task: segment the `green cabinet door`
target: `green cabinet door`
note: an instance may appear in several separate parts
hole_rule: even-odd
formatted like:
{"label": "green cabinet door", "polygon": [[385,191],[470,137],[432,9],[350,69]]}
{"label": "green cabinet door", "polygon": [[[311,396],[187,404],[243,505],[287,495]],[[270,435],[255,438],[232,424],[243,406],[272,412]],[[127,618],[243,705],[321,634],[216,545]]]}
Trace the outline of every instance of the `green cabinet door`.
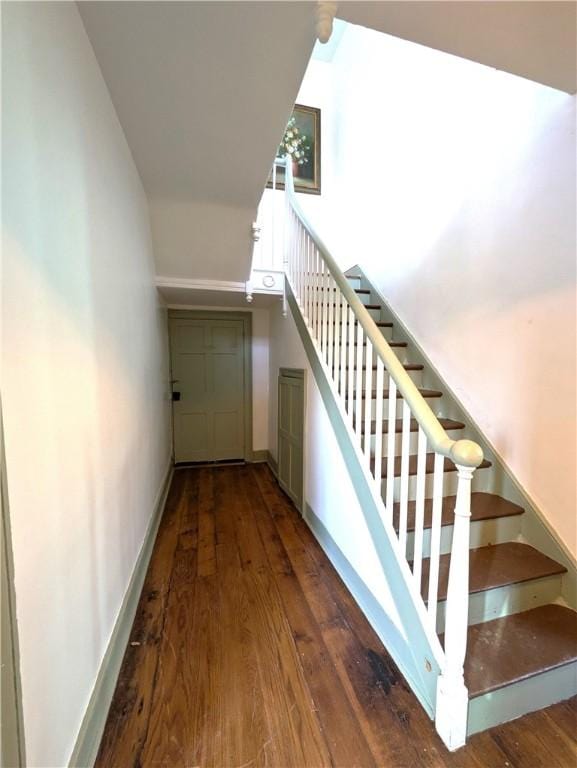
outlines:
{"label": "green cabinet door", "polygon": [[304,391],[304,371],[293,369],[280,369],[278,384],[278,469],[279,483],[283,489],[290,497],[301,512],[303,508],[304,482],[304,408],[305,404]]}

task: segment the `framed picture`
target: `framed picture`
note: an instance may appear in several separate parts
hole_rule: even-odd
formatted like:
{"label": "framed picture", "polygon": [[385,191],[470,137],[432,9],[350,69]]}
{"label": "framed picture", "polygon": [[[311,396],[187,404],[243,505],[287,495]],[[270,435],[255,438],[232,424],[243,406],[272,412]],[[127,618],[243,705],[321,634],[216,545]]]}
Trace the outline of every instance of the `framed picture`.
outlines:
{"label": "framed picture", "polygon": [[[301,105],[295,105],[292,115],[287,126],[276,156],[283,157],[287,155],[291,156],[295,191],[313,194],[321,194],[321,118],[320,109]],[[284,189],[284,169],[277,169],[276,189]],[[266,187],[272,188],[272,172]]]}

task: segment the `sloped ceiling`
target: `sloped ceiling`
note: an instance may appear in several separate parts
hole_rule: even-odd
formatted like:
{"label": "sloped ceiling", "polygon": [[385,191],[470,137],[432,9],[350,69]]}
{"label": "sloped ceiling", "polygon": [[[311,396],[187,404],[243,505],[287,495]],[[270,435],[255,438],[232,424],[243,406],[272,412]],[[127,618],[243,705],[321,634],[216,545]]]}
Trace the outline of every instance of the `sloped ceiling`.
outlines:
{"label": "sloped ceiling", "polygon": [[501,0],[482,1],[468,0],[443,0],[375,2],[349,0],[338,4],[338,16],[344,20],[469,59],[571,93],[577,90],[576,29],[577,19],[577,3],[571,1]]}
{"label": "sloped ceiling", "polygon": [[[250,264],[250,228],[277,147],[289,117],[314,44],[314,4],[303,2],[153,2],[79,2],[78,6],[150,201],[158,272],[191,278],[246,280]],[[170,243],[163,235],[170,228]]]}
{"label": "sloped ceiling", "polygon": [[308,3],[228,2],[152,2],[80,2],[79,9],[149,196],[209,201],[233,205],[256,205],[314,45],[314,15]]}

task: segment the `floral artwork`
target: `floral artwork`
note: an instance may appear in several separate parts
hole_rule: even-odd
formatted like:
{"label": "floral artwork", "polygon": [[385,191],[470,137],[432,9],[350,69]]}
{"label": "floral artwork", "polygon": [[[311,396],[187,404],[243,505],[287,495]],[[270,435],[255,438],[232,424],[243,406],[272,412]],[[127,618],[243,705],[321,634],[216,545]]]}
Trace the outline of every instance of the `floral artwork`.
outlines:
{"label": "floral artwork", "polygon": [[280,157],[285,157],[288,153],[295,165],[302,166],[309,162],[311,157],[311,147],[310,140],[299,128],[296,123],[296,118],[294,114],[290,119],[288,124],[277,154]]}
{"label": "floral artwork", "polygon": [[[320,194],[320,109],[299,105],[295,105],[292,115],[287,125],[276,155],[282,157],[291,156],[295,191],[316,194]],[[277,188],[284,189],[284,170],[277,169]],[[272,181],[270,177],[267,186],[272,187]]]}

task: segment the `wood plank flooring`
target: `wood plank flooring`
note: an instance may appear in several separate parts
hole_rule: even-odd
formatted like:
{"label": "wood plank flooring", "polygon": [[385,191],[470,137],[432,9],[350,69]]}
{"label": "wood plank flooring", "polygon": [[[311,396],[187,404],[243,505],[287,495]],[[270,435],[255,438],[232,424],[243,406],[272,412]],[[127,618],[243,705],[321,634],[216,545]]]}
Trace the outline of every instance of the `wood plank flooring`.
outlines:
{"label": "wood plank flooring", "polygon": [[451,754],[444,748],[430,721],[291,502],[283,495],[266,465],[176,470],[96,762],[97,768],[208,767],[320,768],[325,766],[407,768],[556,768],[574,768],[577,764],[577,698],[473,737],[465,748]]}

